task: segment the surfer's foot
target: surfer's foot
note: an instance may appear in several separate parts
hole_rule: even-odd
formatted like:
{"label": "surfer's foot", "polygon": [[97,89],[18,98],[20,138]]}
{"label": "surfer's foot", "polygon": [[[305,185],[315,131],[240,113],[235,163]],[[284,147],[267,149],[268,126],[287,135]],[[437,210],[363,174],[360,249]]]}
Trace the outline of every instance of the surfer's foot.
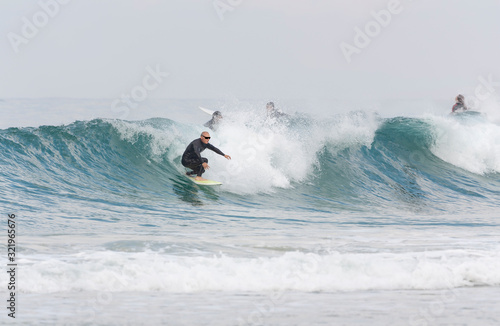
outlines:
{"label": "surfer's foot", "polygon": [[194,180],[199,181],[203,181],[208,180],[198,176],[194,178],[196,179]]}
{"label": "surfer's foot", "polygon": [[186,172],[187,177],[188,176],[191,176],[195,174],[197,174],[193,171],[188,171],[190,172]]}

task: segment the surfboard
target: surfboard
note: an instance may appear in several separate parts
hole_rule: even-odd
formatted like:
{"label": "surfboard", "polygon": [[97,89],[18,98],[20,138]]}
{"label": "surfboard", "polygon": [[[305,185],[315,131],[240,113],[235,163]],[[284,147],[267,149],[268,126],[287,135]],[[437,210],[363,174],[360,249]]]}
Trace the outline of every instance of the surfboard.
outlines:
{"label": "surfboard", "polygon": [[483,113],[478,111],[467,110],[465,111],[461,111],[451,112],[450,114],[451,116],[460,117],[485,117],[487,116]]}
{"label": "surfboard", "polygon": [[478,111],[467,110],[465,111],[458,111],[453,113],[457,115],[470,116],[481,116],[482,114],[482,113]]}
{"label": "surfboard", "polygon": [[206,179],[201,181],[195,180],[195,176],[187,176],[190,180],[199,185],[213,186],[216,185],[222,185],[222,183],[217,181],[211,180]]}
{"label": "surfboard", "polygon": [[211,110],[201,107],[199,107],[199,109],[208,114],[212,116],[215,111]]}

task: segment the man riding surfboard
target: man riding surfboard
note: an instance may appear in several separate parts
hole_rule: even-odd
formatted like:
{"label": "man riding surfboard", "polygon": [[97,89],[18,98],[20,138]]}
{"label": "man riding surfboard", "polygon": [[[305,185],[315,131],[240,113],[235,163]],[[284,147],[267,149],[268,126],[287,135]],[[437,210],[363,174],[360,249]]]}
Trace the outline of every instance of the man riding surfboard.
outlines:
{"label": "man riding surfboard", "polygon": [[185,151],[182,156],[182,160],[181,162],[183,166],[191,169],[192,171],[186,173],[188,176],[196,174],[195,180],[200,181],[207,180],[201,177],[205,170],[210,168],[208,164],[208,159],[201,156],[201,152],[208,148],[213,151],[229,160],[232,158],[228,155],[224,154],[221,150],[210,144],[209,145],[210,135],[207,131],[201,132],[200,138],[193,140],[187,147]]}

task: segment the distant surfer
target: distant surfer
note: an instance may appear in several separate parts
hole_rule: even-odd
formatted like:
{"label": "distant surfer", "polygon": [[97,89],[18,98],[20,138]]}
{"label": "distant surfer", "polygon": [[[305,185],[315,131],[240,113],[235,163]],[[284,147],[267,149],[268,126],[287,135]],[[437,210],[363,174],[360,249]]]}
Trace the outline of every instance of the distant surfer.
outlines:
{"label": "distant surfer", "polygon": [[268,119],[287,119],[288,117],[288,115],[277,109],[275,107],[273,102],[268,102],[266,106],[267,118]]}
{"label": "distant surfer", "polygon": [[222,115],[220,111],[217,111],[213,112],[211,120],[210,120],[204,124],[204,126],[210,128],[211,130],[216,131],[222,119]]}
{"label": "distant surfer", "polygon": [[182,156],[182,165],[192,170],[192,171],[185,173],[189,176],[196,174],[195,180],[200,181],[207,180],[201,177],[205,170],[210,168],[208,164],[208,159],[201,156],[201,152],[208,148],[213,151],[229,160],[232,158],[228,155],[224,154],[221,150],[210,144],[209,145],[210,135],[207,131],[201,133],[200,138],[193,140],[187,147],[185,151]]}
{"label": "distant surfer", "polygon": [[455,99],[455,103],[456,102],[452,108],[452,113],[469,110],[468,109],[464,102],[465,100],[463,95],[459,94]]}

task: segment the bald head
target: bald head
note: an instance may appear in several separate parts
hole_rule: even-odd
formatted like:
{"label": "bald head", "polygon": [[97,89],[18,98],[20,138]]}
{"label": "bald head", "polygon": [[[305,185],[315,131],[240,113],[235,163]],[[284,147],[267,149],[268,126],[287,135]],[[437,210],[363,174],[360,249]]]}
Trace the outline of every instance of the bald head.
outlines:
{"label": "bald head", "polygon": [[210,136],[210,135],[207,131],[203,131],[200,136],[201,141],[206,144],[209,142]]}

